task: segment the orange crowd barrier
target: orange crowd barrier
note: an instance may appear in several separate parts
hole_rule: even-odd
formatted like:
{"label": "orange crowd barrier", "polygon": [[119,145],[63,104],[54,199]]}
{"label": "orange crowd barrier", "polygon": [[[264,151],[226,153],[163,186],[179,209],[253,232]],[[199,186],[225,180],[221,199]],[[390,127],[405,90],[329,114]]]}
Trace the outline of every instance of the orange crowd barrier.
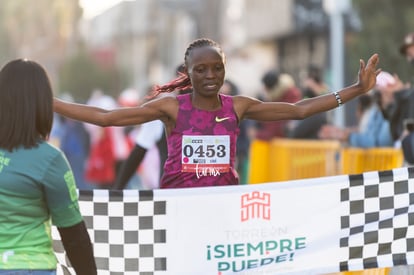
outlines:
{"label": "orange crowd barrier", "polygon": [[249,174],[249,183],[253,184],[258,183],[318,177],[333,175],[337,175],[338,163],[337,159],[340,147],[340,143],[336,141],[318,141],[291,139],[286,139],[278,138],[268,142],[257,140],[252,141],[250,149]]}
{"label": "orange crowd barrier", "polygon": [[357,148],[343,148],[341,151],[341,158],[342,174],[356,174],[371,171],[388,170],[400,167],[403,165],[403,152],[399,149],[382,147],[380,148],[363,149]]}
{"label": "orange crowd barrier", "polygon": [[329,176],[343,174],[356,174],[369,171],[388,170],[403,166],[403,155],[401,149],[389,148],[377,148],[365,149],[349,147],[342,147],[340,143],[336,141],[308,140],[290,139],[276,138],[269,142],[257,140],[252,141],[250,149],[249,170],[248,181],[250,184],[279,181],[285,181],[299,179]]}
{"label": "orange crowd barrier", "polygon": [[255,140],[250,144],[249,166],[248,179],[248,183],[253,184],[268,182],[270,177],[269,174],[270,168],[269,170],[270,164],[269,160],[270,158],[270,143],[265,141]]}
{"label": "orange crowd barrier", "polygon": [[274,181],[281,181],[328,176],[337,174],[337,163],[338,151],[340,148],[340,143],[336,141],[330,141],[322,142],[309,140],[275,139],[270,142],[269,159],[270,166],[269,169],[269,180]]}

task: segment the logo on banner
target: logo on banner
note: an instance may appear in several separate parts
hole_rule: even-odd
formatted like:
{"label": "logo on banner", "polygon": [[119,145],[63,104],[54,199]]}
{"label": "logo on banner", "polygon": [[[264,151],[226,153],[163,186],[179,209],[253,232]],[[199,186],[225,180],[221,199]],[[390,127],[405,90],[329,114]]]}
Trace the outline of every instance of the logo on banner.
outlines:
{"label": "logo on banner", "polygon": [[254,192],[247,194],[241,195],[241,221],[243,222],[247,221],[251,219],[259,219],[270,220],[270,193],[254,191]]}
{"label": "logo on banner", "polygon": [[[275,234],[268,234],[264,233],[272,224],[267,221],[271,221],[271,193],[256,191],[240,195],[241,203],[241,223],[253,219],[258,219],[265,220],[266,224],[259,222],[251,222],[257,226],[262,226],[260,233],[253,237],[248,234],[242,234],[242,237],[236,240],[227,240],[226,242],[210,243],[206,245],[206,260],[215,263],[218,275],[228,274],[228,272],[236,273],[244,271],[251,271],[256,274],[253,269],[263,268],[266,266],[267,271],[274,272],[265,274],[277,274],[276,271],[284,268],[282,265],[295,260],[296,251],[301,250],[306,248],[307,244],[306,236],[301,235],[297,236],[289,235],[285,233],[285,236],[275,236]],[[248,233],[251,224],[245,224],[239,228],[246,228]],[[257,274],[261,273],[259,269]]]}

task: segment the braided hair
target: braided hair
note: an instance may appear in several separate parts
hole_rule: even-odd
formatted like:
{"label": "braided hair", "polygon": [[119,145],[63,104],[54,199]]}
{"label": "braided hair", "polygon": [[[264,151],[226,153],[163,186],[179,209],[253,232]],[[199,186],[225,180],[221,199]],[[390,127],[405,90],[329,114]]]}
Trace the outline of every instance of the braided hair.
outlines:
{"label": "braided hair", "polygon": [[[155,85],[151,92],[151,97],[155,97],[161,93],[169,93],[177,90],[181,91],[182,90],[192,89],[191,81],[187,73],[178,71],[178,77],[167,83],[162,85]],[[195,39],[192,43],[190,43],[185,52],[184,59],[184,64],[186,68],[187,66],[188,58],[191,53],[193,49],[200,48],[207,46],[216,47],[219,51],[220,55],[224,58],[225,56],[222,50],[220,45],[216,42],[210,39],[206,38]]]}

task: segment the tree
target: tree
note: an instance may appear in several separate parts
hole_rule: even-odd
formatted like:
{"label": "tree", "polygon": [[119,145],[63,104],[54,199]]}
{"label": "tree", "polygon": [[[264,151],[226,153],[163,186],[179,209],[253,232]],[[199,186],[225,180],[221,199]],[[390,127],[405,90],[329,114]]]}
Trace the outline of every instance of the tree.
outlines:
{"label": "tree", "polygon": [[130,77],[125,71],[114,66],[103,66],[98,62],[85,50],[81,50],[69,58],[63,63],[59,72],[59,77],[60,81],[59,86],[59,90],[63,92],[69,92],[77,102],[85,102],[90,96],[93,90],[98,89],[102,90],[105,93],[111,95],[116,98],[127,85],[129,83]]}
{"label": "tree", "polygon": [[360,32],[349,35],[348,37],[347,51],[350,58],[346,59],[353,62],[347,65],[349,74],[355,77],[355,61],[362,57],[366,59],[375,52],[380,55],[380,68],[385,71],[398,74],[403,81],[407,81],[414,76],[413,68],[410,68],[405,59],[399,52],[399,48],[403,41],[405,35],[410,32],[414,32],[414,22],[412,19],[414,16],[414,6],[411,0],[398,0],[394,1],[384,0],[354,0],[353,5],[359,14],[361,22],[362,28]]}
{"label": "tree", "polygon": [[76,44],[78,39],[78,30],[77,26],[82,14],[82,10],[79,5],[79,0],[70,1],[64,0],[38,0],[34,1],[18,0],[1,0],[0,7],[0,48],[1,52],[0,61],[6,61],[16,58],[27,58],[35,60],[45,66],[48,71],[54,85],[58,82],[57,75],[57,71],[61,62],[69,54]]}

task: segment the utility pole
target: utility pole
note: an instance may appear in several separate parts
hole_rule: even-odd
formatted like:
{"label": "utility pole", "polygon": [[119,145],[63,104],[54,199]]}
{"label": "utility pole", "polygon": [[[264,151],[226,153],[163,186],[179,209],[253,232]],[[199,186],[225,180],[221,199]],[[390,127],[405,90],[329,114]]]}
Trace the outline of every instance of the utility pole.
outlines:
{"label": "utility pole", "polygon": [[[344,46],[344,40],[345,32],[343,14],[351,8],[351,4],[349,0],[323,0],[323,7],[325,11],[329,16],[330,22],[330,65],[332,80],[331,87],[332,91],[337,91],[344,87],[344,59],[345,55]],[[334,123],[336,126],[343,127],[345,126],[345,111],[343,107],[334,109]]]}

